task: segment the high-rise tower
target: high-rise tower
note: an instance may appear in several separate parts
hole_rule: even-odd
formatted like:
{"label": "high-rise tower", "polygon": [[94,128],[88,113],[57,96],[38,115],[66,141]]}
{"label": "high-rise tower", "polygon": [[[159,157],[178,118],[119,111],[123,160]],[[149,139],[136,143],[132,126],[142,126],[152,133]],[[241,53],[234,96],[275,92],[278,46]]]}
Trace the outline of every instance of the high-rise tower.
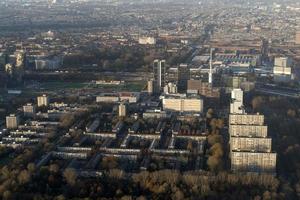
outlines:
{"label": "high-rise tower", "polygon": [[153,66],[153,70],[154,78],[156,86],[157,91],[161,91],[164,86],[165,86],[165,71],[166,73],[165,64],[165,60],[154,60]]}
{"label": "high-rise tower", "polygon": [[210,57],[209,66],[210,64],[209,74],[208,81],[211,86],[213,82],[213,76],[212,72],[213,74],[212,69],[212,60],[213,50],[211,47],[210,52]]}

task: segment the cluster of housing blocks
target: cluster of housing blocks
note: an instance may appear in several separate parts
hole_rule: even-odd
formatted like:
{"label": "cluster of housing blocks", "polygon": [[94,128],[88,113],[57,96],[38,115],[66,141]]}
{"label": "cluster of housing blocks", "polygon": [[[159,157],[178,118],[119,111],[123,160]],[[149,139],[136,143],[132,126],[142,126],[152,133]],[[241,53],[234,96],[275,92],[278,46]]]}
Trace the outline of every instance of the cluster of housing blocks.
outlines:
{"label": "cluster of housing blocks", "polygon": [[240,89],[236,89],[232,91],[231,112],[229,116],[229,133],[230,139],[229,141],[230,145],[231,167],[232,171],[239,172],[256,172],[271,173],[275,173],[276,169],[276,158],[277,154],[272,152],[272,139],[268,137],[268,127],[264,123],[264,115],[256,114],[246,114],[243,108],[236,105],[243,105],[243,91]]}

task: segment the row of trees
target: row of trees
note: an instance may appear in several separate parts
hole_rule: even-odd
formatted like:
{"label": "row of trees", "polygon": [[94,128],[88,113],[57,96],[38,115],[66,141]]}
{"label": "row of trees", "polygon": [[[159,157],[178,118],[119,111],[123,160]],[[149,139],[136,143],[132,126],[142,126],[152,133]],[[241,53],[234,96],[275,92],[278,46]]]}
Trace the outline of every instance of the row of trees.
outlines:
{"label": "row of trees", "polygon": [[63,62],[65,67],[69,68],[70,67],[74,68],[89,65],[97,64],[98,67],[94,68],[98,70],[119,71],[135,71],[142,67],[142,66],[149,65],[153,62],[154,56],[151,52],[147,53],[146,49],[139,47],[126,47],[118,46],[116,47],[110,47],[96,48],[92,47],[83,49],[82,52],[75,55],[71,55],[65,56]]}

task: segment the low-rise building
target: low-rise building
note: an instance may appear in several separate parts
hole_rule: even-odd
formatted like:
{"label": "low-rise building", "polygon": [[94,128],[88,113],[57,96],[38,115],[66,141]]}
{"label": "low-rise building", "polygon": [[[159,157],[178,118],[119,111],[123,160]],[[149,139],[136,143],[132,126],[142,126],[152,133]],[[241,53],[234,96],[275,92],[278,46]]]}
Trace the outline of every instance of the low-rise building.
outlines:
{"label": "low-rise building", "polygon": [[167,95],[162,98],[163,108],[163,109],[167,111],[180,112],[189,112],[202,113],[203,111],[203,101],[200,97],[195,95],[191,96],[181,95],[167,96]]}

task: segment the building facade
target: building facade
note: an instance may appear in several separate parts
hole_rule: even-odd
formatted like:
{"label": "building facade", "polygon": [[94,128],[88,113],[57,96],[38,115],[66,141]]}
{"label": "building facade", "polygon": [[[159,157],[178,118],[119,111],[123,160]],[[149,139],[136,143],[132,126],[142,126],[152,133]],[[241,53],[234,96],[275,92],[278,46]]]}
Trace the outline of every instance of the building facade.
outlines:
{"label": "building facade", "polygon": [[44,94],[44,95],[37,97],[37,101],[38,107],[47,106],[49,106],[49,97],[48,96]]}
{"label": "building facade", "polygon": [[6,117],[6,128],[9,129],[17,129],[19,124],[19,117],[13,114],[12,114]]}

